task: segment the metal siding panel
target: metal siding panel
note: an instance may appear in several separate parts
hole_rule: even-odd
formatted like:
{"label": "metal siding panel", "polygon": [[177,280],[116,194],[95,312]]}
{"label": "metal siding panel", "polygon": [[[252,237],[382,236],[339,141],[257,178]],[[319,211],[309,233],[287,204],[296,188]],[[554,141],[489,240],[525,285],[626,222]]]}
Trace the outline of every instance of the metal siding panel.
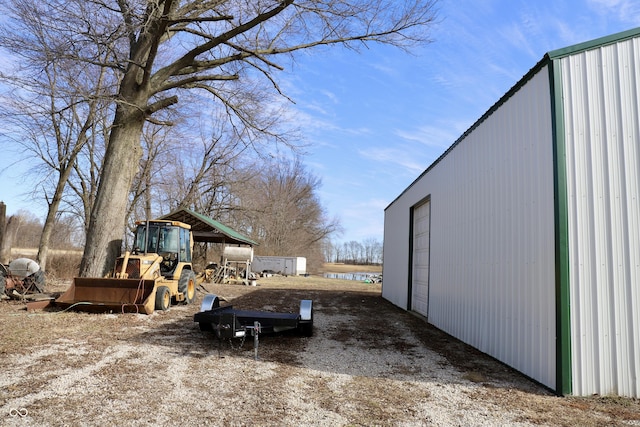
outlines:
{"label": "metal siding panel", "polygon": [[409,206],[401,202],[389,206],[385,211],[384,220],[383,253],[383,273],[382,296],[397,306],[407,309],[407,300],[409,245],[409,232],[410,228],[409,219]]}
{"label": "metal siding panel", "polygon": [[406,286],[409,254],[397,255],[408,248],[409,210],[430,193],[431,225],[429,286],[429,321],[439,328],[502,361],[551,388],[555,388],[554,219],[552,137],[548,72],[546,67],[527,82],[462,140],[426,174],[409,188],[385,211],[384,272],[383,297],[397,298],[402,292],[387,287]]}
{"label": "metal siding panel", "polygon": [[428,201],[414,209],[414,225],[413,229],[414,235],[413,247],[412,304],[412,309],[426,317],[428,316],[429,274],[429,244],[430,204]]}
{"label": "metal siding panel", "polygon": [[640,296],[637,289],[640,278],[640,183],[639,76],[640,45],[637,38],[590,50],[561,59],[564,98],[567,177],[569,204],[569,238],[573,379],[573,392],[578,395],[603,394],[616,394],[636,397],[640,396],[638,377],[640,373]]}

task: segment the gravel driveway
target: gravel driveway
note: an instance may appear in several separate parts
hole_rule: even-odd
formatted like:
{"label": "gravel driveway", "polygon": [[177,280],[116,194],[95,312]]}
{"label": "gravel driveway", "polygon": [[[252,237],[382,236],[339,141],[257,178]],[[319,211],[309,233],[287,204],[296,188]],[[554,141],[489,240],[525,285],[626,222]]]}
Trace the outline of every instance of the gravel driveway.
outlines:
{"label": "gravel driveway", "polygon": [[[380,285],[319,278],[274,277],[258,281],[258,286],[204,284],[196,304],[178,306],[152,315],[83,313],[47,311],[27,313],[20,302],[0,302],[0,359],[4,368],[0,380],[0,425],[15,426],[173,425],[198,426],[426,426],[565,425],[569,426],[640,425],[640,402],[616,397],[560,398],[520,374],[439,331],[381,298]],[[193,320],[205,291],[219,295],[239,308],[297,312],[300,299],[314,300],[314,333],[312,337],[284,334],[260,337],[258,360],[254,359],[253,342],[219,343],[211,333],[202,332]]]}

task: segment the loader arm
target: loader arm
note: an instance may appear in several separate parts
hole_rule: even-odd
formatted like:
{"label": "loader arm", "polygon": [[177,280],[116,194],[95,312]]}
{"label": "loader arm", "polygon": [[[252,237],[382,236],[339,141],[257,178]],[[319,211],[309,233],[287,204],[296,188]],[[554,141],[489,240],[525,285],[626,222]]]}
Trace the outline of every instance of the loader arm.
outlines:
{"label": "loader arm", "polygon": [[163,257],[158,255],[154,261],[150,264],[148,268],[143,271],[141,271],[140,277],[144,277],[143,278],[147,277],[147,274],[149,274],[153,273],[154,269],[154,267],[157,267],[157,271],[161,270],[160,269],[160,265],[163,260]]}

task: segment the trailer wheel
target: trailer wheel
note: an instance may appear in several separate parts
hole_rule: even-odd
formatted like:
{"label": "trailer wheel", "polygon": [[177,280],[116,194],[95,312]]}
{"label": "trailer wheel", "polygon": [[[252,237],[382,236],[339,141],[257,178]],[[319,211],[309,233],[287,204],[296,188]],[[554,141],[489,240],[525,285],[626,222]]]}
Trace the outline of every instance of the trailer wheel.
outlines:
{"label": "trailer wheel", "polygon": [[196,282],[195,273],[191,270],[183,270],[180,276],[178,284],[178,291],[182,293],[185,298],[184,300],[185,304],[191,304],[195,300],[196,288]]}
{"label": "trailer wheel", "polygon": [[210,323],[200,322],[199,323],[199,328],[200,330],[205,332],[209,332],[213,331],[213,327]]}
{"label": "trailer wheel", "polygon": [[298,325],[298,329],[300,334],[303,336],[307,337],[311,337],[313,334],[313,323],[311,322],[309,323],[302,323]]}
{"label": "trailer wheel", "polygon": [[171,301],[171,298],[169,288],[164,286],[161,286],[156,289],[155,307],[156,310],[160,310],[165,311],[169,309]]}

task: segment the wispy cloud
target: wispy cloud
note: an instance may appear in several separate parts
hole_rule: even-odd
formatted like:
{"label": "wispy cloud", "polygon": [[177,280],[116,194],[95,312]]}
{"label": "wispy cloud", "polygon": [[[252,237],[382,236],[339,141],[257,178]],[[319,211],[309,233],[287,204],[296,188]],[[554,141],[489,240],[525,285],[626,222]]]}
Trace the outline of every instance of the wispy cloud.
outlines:
{"label": "wispy cloud", "polygon": [[414,141],[426,146],[444,149],[451,145],[460,135],[465,130],[457,128],[459,127],[451,124],[447,125],[425,125],[412,129],[400,129],[395,131],[395,134],[401,138],[410,141]]}
{"label": "wispy cloud", "polygon": [[384,225],[384,210],[391,201],[378,198],[370,198],[346,206],[342,213],[343,226],[348,226],[349,230],[349,240],[353,240],[361,242],[368,238],[375,238],[380,240],[383,233]]}
{"label": "wispy cloud", "polygon": [[376,70],[386,76],[392,78],[396,78],[399,76],[399,72],[398,67],[393,64],[389,63],[371,62],[369,67]]}
{"label": "wispy cloud", "polygon": [[416,156],[415,150],[410,150],[402,146],[394,147],[373,147],[366,150],[361,150],[359,153],[363,158],[371,160],[384,165],[387,172],[399,173],[414,177],[426,168],[425,161],[425,156]]}
{"label": "wispy cloud", "polygon": [[340,103],[339,97],[334,93],[330,91],[326,90],[321,90],[320,93],[322,94],[334,104],[336,104]]}
{"label": "wispy cloud", "polygon": [[597,12],[603,18],[611,17],[635,26],[640,24],[640,3],[636,0],[588,0],[587,2],[595,12]]}

